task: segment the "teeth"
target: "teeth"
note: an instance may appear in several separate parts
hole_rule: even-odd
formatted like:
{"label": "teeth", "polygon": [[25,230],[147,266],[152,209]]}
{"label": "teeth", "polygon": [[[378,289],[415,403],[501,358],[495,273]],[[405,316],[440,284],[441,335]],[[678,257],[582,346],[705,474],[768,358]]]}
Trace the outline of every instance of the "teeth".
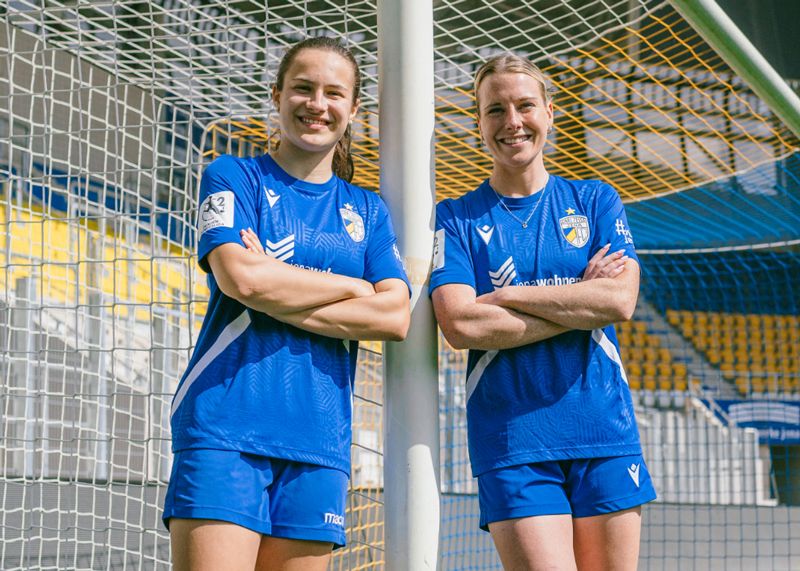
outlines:
{"label": "teeth", "polygon": [[306,124],[313,125],[325,125],[328,123],[325,121],[321,120],[317,120],[306,118],[301,118],[301,121]]}
{"label": "teeth", "polygon": [[530,137],[526,136],[519,136],[517,137],[501,139],[502,142],[506,144],[514,144],[522,142],[528,139]]}

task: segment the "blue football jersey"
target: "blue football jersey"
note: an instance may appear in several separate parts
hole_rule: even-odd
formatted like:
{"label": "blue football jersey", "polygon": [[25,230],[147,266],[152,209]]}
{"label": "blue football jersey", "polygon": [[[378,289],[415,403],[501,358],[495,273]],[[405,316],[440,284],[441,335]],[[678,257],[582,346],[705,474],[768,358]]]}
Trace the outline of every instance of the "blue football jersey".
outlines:
{"label": "blue football jersey", "polygon": [[[349,473],[352,403],[357,343],[323,336],[290,326],[249,308],[222,293],[212,273],[208,274],[210,296],[207,313],[193,354],[172,403],[173,451],[195,448],[229,449],[340,469]],[[218,157],[204,172],[201,183],[198,218],[198,258],[201,268],[210,273],[206,255],[217,246],[230,242],[243,245],[239,232],[250,227],[257,233],[268,255],[292,265],[310,270],[359,277],[373,283],[389,278],[400,278],[408,284],[387,210],[379,196],[335,177],[320,185],[294,179],[267,155],[255,158]]]}
{"label": "blue football jersey", "polygon": [[[466,385],[469,449],[474,475],[505,466],[543,461],[639,454],[640,446],[633,408],[613,326],[591,331],[573,330],[540,342],[513,349],[469,352]],[[468,284],[480,295],[504,286],[566,285],[580,281],[589,259],[606,243],[611,243],[610,253],[623,248],[632,259],[637,259],[622,203],[614,189],[600,181],[571,181],[551,174],[543,190],[528,198],[499,198],[487,181],[475,190],[459,198],[438,203],[431,290],[448,283]],[[521,224],[531,215],[526,229]]]}

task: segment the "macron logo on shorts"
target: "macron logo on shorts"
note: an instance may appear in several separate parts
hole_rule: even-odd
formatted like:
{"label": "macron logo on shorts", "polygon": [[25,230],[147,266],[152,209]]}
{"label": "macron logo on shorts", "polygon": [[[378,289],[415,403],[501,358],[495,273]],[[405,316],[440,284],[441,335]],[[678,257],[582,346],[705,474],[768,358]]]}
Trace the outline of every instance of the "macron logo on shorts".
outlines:
{"label": "macron logo on shorts", "polygon": [[344,516],[328,512],[324,514],[324,520],[326,524],[330,524],[338,526],[344,528]]}
{"label": "macron logo on shorts", "polygon": [[639,483],[640,464],[631,464],[627,469],[628,473],[638,489],[640,485]]}

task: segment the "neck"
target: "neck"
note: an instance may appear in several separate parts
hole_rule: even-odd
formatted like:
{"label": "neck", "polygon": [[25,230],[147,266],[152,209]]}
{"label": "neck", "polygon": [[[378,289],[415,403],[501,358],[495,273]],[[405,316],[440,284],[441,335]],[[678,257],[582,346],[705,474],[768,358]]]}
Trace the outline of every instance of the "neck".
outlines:
{"label": "neck", "polygon": [[284,141],[271,156],[279,166],[294,178],[313,183],[323,183],[328,181],[332,175],[332,163],[335,147],[324,153],[313,153],[298,148]]}
{"label": "neck", "polygon": [[548,174],[542,162],[538,160],[527,168],[521,169],[509,168],[495,163],[490,178],[490,183],[497,193],[507,197],[519,198],[533,195],[541,190],[547,182]]}

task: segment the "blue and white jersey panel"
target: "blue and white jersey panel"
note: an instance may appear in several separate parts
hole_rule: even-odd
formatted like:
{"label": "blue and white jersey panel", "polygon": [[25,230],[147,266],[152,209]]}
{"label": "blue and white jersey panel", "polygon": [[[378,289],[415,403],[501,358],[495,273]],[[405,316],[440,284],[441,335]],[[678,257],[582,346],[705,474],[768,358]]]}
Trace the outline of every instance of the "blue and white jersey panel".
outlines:
{"label": "blue and white jersey panel", "polygon": [[[542,461],[637,454],[641,451],[632,404],[613,326],[593,331],[574,330],[540,342],[509,350],[469,352],[466,387],[470,457],[474,475],[505,466]],[[615,190],[601,181],[573,181],[551,175],[543,191],[527,198],[500,198],[486,181],[479,188],[459,198],[446,200],[438,205],[430,292],[442,285],[454,283],[470,285],[478,296],[502,287],[564,285],[580,282],[589,259],[608,242],[612,252],[621,249],[638,261],[622,204]],[[525,229],[520,223],[533,213]]]}
{"label": "blue and white jersey panel", "polygon": [[[235,450],[340,469],[349,473],[350,461],[352,389],[358,344],[307,332],[250,309],[222,293],[212,273],[208,274],[210,297],[205,319],[193,354],[173,400],[172,415],[173,451],[195,448]],[[205,170],[201,183],[198,218],[198,258],[200,266],[209,273],[207,254],[222,243],[242,244],[240,230],[250,228],[256,231],[269,256],[304,269],[358,277],[374,283],[393,277],[407,282],[388,213],[379,196],[335,177],[320,185],[294,179],[267,155],[256,158],[219,157]]]}

